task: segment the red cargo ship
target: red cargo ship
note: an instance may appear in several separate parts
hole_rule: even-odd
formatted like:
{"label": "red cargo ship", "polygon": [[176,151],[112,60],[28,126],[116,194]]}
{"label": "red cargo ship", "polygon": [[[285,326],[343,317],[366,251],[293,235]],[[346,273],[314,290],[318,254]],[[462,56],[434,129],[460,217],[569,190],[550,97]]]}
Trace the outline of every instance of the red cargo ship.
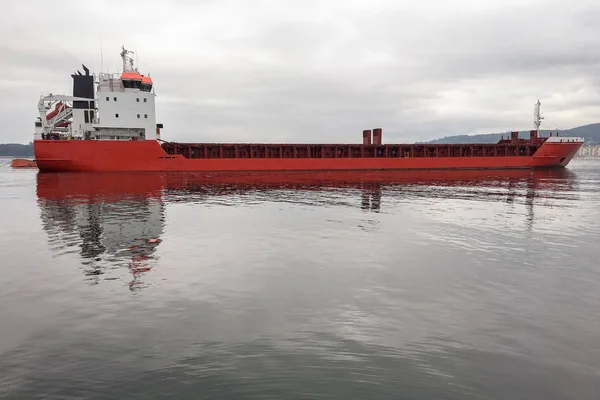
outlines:
{"label": "red cargo ship", "polygon": [[83,65],[84,73],[73,74],[73,96],[43,96],[38,103],[40,116],[36,122],[34,149],[37,166],[42,171],[218,171],[222,172],[275,171],[351,171],[384,170],[476,169],[538,168],[566,167],[583,143],[580,137],[539,136],[540,102],[535,105],[534,126],[527,139],[519,138],[518,131],[494,144],[382,144],[382,129],[363,130],[363,144],[334,144],[180,143],[164,141],[160,137],[161,124],[157,124],[155,118],[155,98],[152,79],[139,73],[128,50],[122,47],[123,70],[121,74],[108,74],[90,75],[88,69]]}

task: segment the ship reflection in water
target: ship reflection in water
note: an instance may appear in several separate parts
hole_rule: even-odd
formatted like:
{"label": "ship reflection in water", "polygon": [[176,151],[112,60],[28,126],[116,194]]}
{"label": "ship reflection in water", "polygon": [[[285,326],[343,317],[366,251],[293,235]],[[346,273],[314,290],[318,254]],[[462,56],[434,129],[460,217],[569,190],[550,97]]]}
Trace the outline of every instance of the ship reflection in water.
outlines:
{"label": "ship reflection in water", "polygon": [[39,173],[37,177],[37,191],[42,223],[54,252],[60,255],[72,252],[76,247],[82,259],[83,269],[90,283],[98,284],[107,269],[127,267],[132,276],[130,286],[132,290],[143,286],[142,276],[156,264],[154,253],[161,241],[160,237],[164,229],[164,203],[161,199],[161,181],[159,176],[143,176],[79,174],[47,174]]}
{"label": "ship reflection in water", "polygon": [[[567,169],[546,170],[464,171],[365,172],[221,174],[189,173],[37,173],[37,193],[42,223],[50,244],[58,255],[77,252],[81,258],[86,279],[92,284],[97,284],[103,279],[119,279],[112,277],[102,277],[111,269],[123,270],[127,268],[131,278],[129,284],[133,291],[144,287],[144,275],[158,265],[157,249],[170,243],[161,244],[166,221],[165,210],[169,204],[181,203],[245,205],[263,201],[275,201],[316,206],[349,206],[367,212],[379,213],[387,207],[396,207],[398,201],[411,201],[417,199],[472,199],[513,204],[520,199],[527,208],[527,225],[530,230],[534,222],[535,199],[565,198],[574,194],[575,175]],[[366,225],[375,226],[377,222],[367,218]]]}

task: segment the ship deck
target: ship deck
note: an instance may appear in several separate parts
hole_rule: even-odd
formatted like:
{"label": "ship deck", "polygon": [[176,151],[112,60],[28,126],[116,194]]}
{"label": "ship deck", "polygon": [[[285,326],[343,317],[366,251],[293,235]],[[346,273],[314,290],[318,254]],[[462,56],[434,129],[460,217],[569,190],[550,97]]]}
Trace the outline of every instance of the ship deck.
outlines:
{"label": "ship deck", "polygon": [[533,143],[526,141],[515,143],[507,141],[494,144],[392,144],[381,145],[373,144],[269,144],[183,143],[164,142],[160,145],[168,155],[181,155],[188,159],[276,159],[285,158],[298,159],[307,158],[312,159],[335,158],[392,158],[467,157],[476,157],[533,156],[543,143]]}

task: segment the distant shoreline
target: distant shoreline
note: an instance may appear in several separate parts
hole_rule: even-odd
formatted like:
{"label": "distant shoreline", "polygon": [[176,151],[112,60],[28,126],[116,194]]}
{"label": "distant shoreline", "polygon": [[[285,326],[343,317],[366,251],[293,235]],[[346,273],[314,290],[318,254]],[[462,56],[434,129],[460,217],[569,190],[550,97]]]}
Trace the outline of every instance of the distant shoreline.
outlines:
{"label": "distant shoreline", "polygon": [[8,143],[10,144],[0,144],[0,157],[25,158],[34,158],[33,143],[26,144]]}

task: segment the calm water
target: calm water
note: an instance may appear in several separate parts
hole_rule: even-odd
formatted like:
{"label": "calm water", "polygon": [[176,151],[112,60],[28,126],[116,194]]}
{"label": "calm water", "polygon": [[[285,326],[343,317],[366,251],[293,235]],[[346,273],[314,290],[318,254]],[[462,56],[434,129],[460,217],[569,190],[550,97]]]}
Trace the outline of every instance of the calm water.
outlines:
{"label": "calm water", "polygon": [[238,179],[197,175],[49,174],[0,167],[0,398],[89,399],[111,398],[278,399],[599,399],[600,391],[600,161],[575,160],[566,170],[532,174],[527,172],[411,174],[381,177],[363,176],[354,182],[341,175],[291,179],[273,176]]}

